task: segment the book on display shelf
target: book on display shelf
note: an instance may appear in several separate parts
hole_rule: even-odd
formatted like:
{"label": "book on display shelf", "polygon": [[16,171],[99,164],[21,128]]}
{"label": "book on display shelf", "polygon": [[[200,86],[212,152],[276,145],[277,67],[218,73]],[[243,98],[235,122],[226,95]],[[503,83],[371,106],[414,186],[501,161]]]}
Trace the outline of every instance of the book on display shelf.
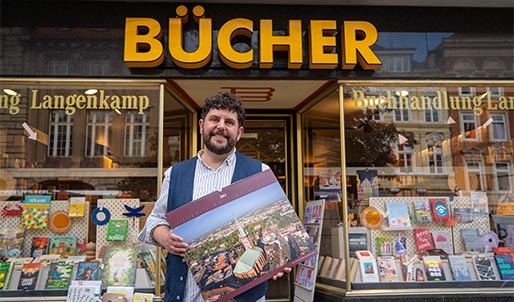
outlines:
{"label": "book on display shelf", "polygon": [[72,277],[73,268],[74,264],[69,262],[63,261],[59,261],[57,262],[51,262],[49,266],[48,276],[46,282],[45,289],[66,289],[70,286]]}
{"label": "book on display shelf", "polygon": [[424,271],[424,267],[423,263],[417,254],[405,254],[400,256],[400,260],[402,267],[402,271],[405,281],[410,282],[417,281],[425,281]]}
{"label": "book on display shelf", "polygon": [[379,282],[379,274],[376,260],[373,254],[369,251],[365,250],[366,251],[356,251],[356,255],[359,262],[359,266],[361,274],[362,282]]}
{"label": "book on display shelf", "polygon": [[387,216],[389,227],[395,229],[410,228],[411,224],[409,206],[406,201],[386,201]]}
{"label": "book on display shelf", "polygon": [[440,256],[423,256],[423,260],[427,281],[445,281],[446,279],[445,273],[443,268],[443,264],[441,259]]}
{"label": "book on display shelf", "polygon": [[415,228],[413,231],[416,244],[416,248],[417,252],[421,253],[434,248],[430,231],[427,229],[423,229]]}
{"label": "book on display shelf", "polygon": [[492,260],[493,256],[489,254],[485,253],[481,253],[472,257],[473,261],[473,265],[476,273],[478,277],[478,280],[496,280],[498,279],[494,270]]}
{"label": "book on display shelf", "polygon": [[445,198],[430,198],[429,201],[433,218],[434,221],[445,221],[450,219],[450,211],[448,205],[448,204]]}
{"label": "book on display shelf", "polygon": [[98,262],[82,261],[78,263],[77,267],[77,271],[74,279],[77,280],[87,281],[92,280],[99,280],[100,278],[100,263]]}
{"label": "book on display shelf", "polygon": [[416,222],[419,223],[432,222],[432,218],[430,204],[428,200],[415,200],[414,203],[414,209],[416,218]]}
{"label": "book on display shelf", "polygon": [[121,286],[134,287],[138,262],[138,254],[141,247],[132,245],[127,245],[123,246],[106,246],[103,258],[103,268],[101,278],[104,286]]}
{"label": "book on display shelf", "polygon": [[395,258],[392,256],[380,256],[378,257],[377,258],[377,264],[379,272],[380,280],[380,281],[387,282],[394,282],[399,281],[399,277],[396,264]]}
{"label": "book on display shelf", "polygon": [[377,252],[377,256],[393,256],[394,254],[394,241],[392,237],[378,237],[376,238]]}
{"label": "book on display shelf", "polygon": [[39,263],[24,263],[21,268],[21,273],[17,289],[20,290],[34,290],[36,287],[37,282],[40,272],[41,268],[41,264]]}
{"label": "book on display shelf", "polygon": [[435,248],[444,250],[447,254],[452,254],[452,246],[450,241],[449,236],[447,231],[432,231],[432,237]]}
{"label": "book on display shelf", "polygon": [[0,290],[4,290],[7,289],[9,282],[12,270],[12,264],[9,260],[4,262],[0,262]]}
{"label": "book on display shelf", "polygon": [[453,278],[456,281],[468,281],[472,280],[467,261],[465,256],[463,255],[448,255],[448,258]]}
{"label": "book on display shelf", "polygon": [[[206,302],[228,300],[268,280],[285,268],[297,265],[317,254],[317,250],[272,170],[266,170],[231,184],[220,191],[215,191],[167,213],[167,219],[176,234],[182,237],[190,247],[184,257],[200,289],[200,293]],[[220,256],[229,259],[233,269],[229,273],[225,273],[225,266],[211,266]],[[316,221],[318,216],[316,208],[312,208],[307,221]],[[216,280],[215,284],[206,285],[208,280]],[[332,265],[328,265],[327,275]]]}
{"label": "book on display shelf", "polygon": [[35,257],[37,257],[48,253],[49,239],[48,237],[33,237],[31,247],[30,256]]}
{"label": "book on display shelf", "polygon": [[508,255],[494,255],[495,259],[500,276],[502,280],[514,280],[514,256]]}

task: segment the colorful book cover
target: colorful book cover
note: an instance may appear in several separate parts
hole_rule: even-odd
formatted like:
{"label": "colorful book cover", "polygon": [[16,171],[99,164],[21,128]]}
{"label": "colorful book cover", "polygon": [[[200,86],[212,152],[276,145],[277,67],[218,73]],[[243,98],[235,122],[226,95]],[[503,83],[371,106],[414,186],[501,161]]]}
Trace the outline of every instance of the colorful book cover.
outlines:
{"label": "colorful book cover", "polygon": [[[317,250],[272,170],[266,170],[236,182],[222,189],[192,201],[181,207],[167,214],[167,219],[176,234],[182,237],[190,247],[184,256],[205,301],[226,301],[253,287],[270,279],[276,272],[296,265],[317,254]],[[209,263],[217,263],[221,259],[230,259],[229,263],[225,262],[213,268]],[[224,273],[230,266],[233,274]]]}
{"label": "colorful book cover", "polygon": [[139,253],[139,257],[141,261],[141,263],[147,274],[149,278],[152,283],[155,282],[156,272],[156,267],[155,262],[152,255],[149,251],[144,251]]}
{"label": "colorful book cover", "polygon": [[472,212],[475,214],[480,215],[487,215],[488,213],[488,200],[486,192],[482,191],[471,191],[470,194],[472,208]]}
{"label": "colorful book cover", "polygon": [[446,279],[445,273],[443,268],[443,264],[441,259],[440,256],[423,256],[423,260],[427,281],[445,281]]}
{"label": "colorful book cover", "polygon": [[479,280],[496,280],[498,279],[494,271],[491,260],[491,256],[487,254],[483,253],[481,253],[481,254],[473,256],[473,264]]}
{"label": "colorful book cover", "polygon": [[514,280],[514,256],[508,255],[495,255],[495,259],[501,279],[504,280]]}
{"label": "colorful book cover", "polygon": [[127,233],[128,227],[128,220],[124,219],[114,219],[116,220],[111,220],[108,222],[107,235],[106,240],[109,241],[125,241]]}
{"label": "colorful book cover", "polygon": [[440,249],[446,252],[446,254],[452,254],[452,245],[448,236],[448,232],[446,231],[432,231],[432,237],[434,245],[436,249]]}
{"label": "colorful book cover", "polygon": [[22,214],[20,222],[20,228],[25,229],[46,229],[50,208],[51,196],[43,195],[26,195],[23,203]]}
{"label": "colorful book cover", "polygon": [[378,256],[377,259],[378,270],[379,270],[380,281],[391,282],[399,281],[399,276],[397,270],[395,259],[393,256]]}
{"label": "colorful book cover", "polygon": [[55,236],[51,236],[49,241],[49,245],[48,254],[58,254],[64,257],[72,256],[76,255],[76,248],[77,240],[76,236],[72,235],[59,235]]}
{"label": "colorful book cover", "polygon": [[394,245],[394,241],[392,237],[378,237],[376,238],[377,250],[377,255],[380,256],[393,256],[395,253]]}
{"label": "colorful book cover", "polygon": [[433,218],[433,220],[438,221],[445,221],[450,219],[450,213],[448,205],[445,198],[432,198],[430,199],[429,200],[430,204]]}
{"label": "colorful book cover", "polygon": [[76,275],[75,276],[75,280],[89,281],[92,280],[99,280],[100,278],[100,263],[96,262],[83,261],[78,263]]}
{"label": "colorful book cover", "polygon": [[36,288],[37,280],[38,279],[41,267],[41,263],[24,263],[21,268],[21,273],[18,285],[18,290],[33,290]]}
{"label": "colorful book cover", "polygon": [[46,282],[45,289],[66,289],[70,286],[72,277],[73,267],[73,263],[68,262],[64,261],[59,261],[57,262],[51,262],[49,268],[48,277]]}
{"label": "colorful book cover", "polygon": [[44,255],[48,253],[49,238],[47,237],[33,237],[31,247],[30,256],[34,257],[38,257]]}
{"label": "colorful book cover", "polygon": [[386,203],[387,215],[388,219],[389,227],[394,228],[410,228],[411,226],[410,213],[408,203],[405,201],[387,201]]}
{"label": "colorful book cover", "polygon": [[85,205],[86,201],[85,197],[70,197],[69,216],[70,217],[83,217],[85,214]]}
{"label": "colorful book cover", "polygon": [[109,286],[119,286],[134,287],[136,274],[138,263],[138,255],[141,247],[129,245],[124,246],[106,246],[103,258],[102,282],[104,287]]}
{"label": "colorful book cover", "polygon": [[400,260],[405,281],[408,282],[421,281],[425,281],[424,270],[423,264],[418,255],[416,254],[406,254],[400,256]]}
{"label": "colorful book cover", "polygon": [[415,228],[413,231],[416,244],[416,247],[417,251],[421,253],[434,248],[430,231],[426,229]]}
{"label": "colorful book cover", "polygon": [[428,200],[415,200],[414,203],[414,209],[416,218],[416,222],[421,223],[428,222],[432,222],[432,217],[431,213],[430,204]]}
{"label": "colorful book cover", "polygon": [[467,281],[472,280],[467,261],[464,255],[448,255],[448,258],[454,281]]}
{"label": "colorful book cover", "polygon": [[12,263],[8,261],[4,262],[0,262],[0,290],[4,290],[7,289],[11,273],[12,267]]}
{"label": "colorful book cover", "polygon": [[405,255],[407,252],[407,238],[404,236],[402,236],[398,235],[393,238],[394,244],[394,250],[395,256]]}

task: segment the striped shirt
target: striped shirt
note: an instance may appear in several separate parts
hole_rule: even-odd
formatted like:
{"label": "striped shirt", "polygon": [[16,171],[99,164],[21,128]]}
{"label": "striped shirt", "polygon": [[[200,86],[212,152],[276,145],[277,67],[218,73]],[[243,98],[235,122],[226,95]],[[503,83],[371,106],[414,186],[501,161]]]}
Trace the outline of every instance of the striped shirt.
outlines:
{"label": "striped shirt", "polygon": [[[219,168],[215,170],[207,165],[201,158],[202,150],[198,151],[198,159],[195,170],[195,175],[193,187],[193,200],[197,199],[215,191],[220,190],[230,184],[235,170],[236,157],[235,150],[226,158],[224,162]],[[165,175],[162,186],[160,195],[154,206],[152,212],[149,216],[144,227],[138,236],[138,240],[150,244],[159,245],[152,237],[152,233],[155,228],[160,225],[169,225],[166,219],[168,196],[170,177],[172,166],[165,171]],[[194,280],[191,271],[189,271],[184,295],[184,302],[202,302],[204,301],[200,294],[200,290]],[[270,167],[263,163],[262,168],[263,171]],[[264,302],[266,298],[262,297],[258,302]]]}

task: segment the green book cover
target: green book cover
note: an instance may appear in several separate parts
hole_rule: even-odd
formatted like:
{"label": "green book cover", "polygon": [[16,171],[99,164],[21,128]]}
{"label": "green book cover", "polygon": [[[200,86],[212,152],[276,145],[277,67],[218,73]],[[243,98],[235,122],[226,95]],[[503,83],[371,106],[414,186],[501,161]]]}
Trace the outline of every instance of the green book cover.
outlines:
{"label": "green book cover", "polygon": [[110,220],[108,224],[107,235],[106,241],[125,241],[126,239],[127,232],[128,228],[128,221],[124,219],[119,219],[121,220]]}
{"label": "green book cover", "polygon": [[48,277],[46,282],[45,289],[67,289],[70,285],[72,276],[73,268],[73,263],[64,261],[60,261],[56,262],[51,262],[49,268]]}

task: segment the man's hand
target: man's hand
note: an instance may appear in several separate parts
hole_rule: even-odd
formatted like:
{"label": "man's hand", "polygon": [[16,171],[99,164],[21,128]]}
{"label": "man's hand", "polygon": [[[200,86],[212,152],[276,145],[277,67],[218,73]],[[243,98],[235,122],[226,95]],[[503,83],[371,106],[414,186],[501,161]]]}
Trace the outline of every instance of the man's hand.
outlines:
{"label": "man's hand", "polygon": [[155,228],[153,234],[153,238],[165,249],[172,254],[180,256],[184,256],[184,253],[188,250],[189,246],[188,244],[184,242],[182,238],[174,233],[168,226],[162,225]]}
{"label": "man's hand", "polygon": [[273,276],[272,280],[277,280],[279,278],[283,277],[285,273],[290,273],[292,270],[293,269],[289,267],[285,267],[283,272],[280,272]]}

